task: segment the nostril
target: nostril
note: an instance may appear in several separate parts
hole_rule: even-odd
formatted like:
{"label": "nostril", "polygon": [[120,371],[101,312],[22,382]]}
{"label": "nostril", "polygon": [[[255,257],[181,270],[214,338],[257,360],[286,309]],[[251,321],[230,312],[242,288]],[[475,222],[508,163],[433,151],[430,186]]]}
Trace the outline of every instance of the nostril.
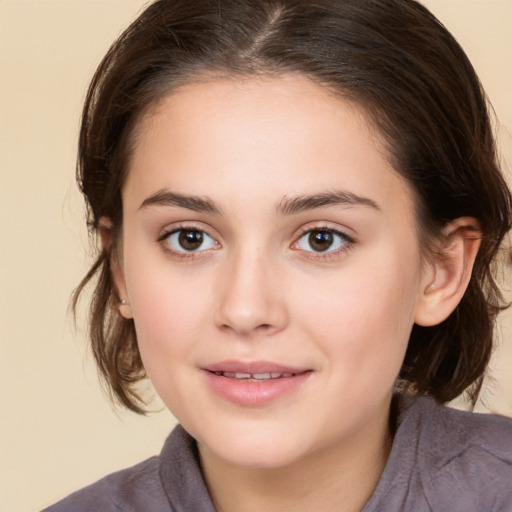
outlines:
{"label": "nostril", "polygon": [[257,330],[266,331],[270,330],[273,327],[269,324],[262,324],[256,327]]}
{"label": "nostril", "polygon": [[245,328],[242,326],[235,327],[226,323],[225,323],[220,326],[221,330],[226,332],[233,331],[236,335],[244,337],[249,336],[255,333],[266,334],[271,334],[273,330],[276,330],[276,327],[272,325],[267,323],[258,325],[252,328]]}

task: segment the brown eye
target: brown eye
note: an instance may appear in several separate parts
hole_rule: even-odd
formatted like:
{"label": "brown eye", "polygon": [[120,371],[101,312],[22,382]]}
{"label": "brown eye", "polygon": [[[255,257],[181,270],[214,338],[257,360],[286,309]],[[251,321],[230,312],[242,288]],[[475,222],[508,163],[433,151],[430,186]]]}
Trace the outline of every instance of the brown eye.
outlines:
{"label": "brown eye", "polygon": [[339,249],[349,246],[353,243],[353,239],[343,233],[333,229],[313,229],[303,234],[296,243],[299,249],[309,252],[323,253],[321,252],[333,252]]}
{"label": "brown eye", "polygon": [[187,251],[191,251],[196,250],[200,248],[203,242],[203,234],[201,231],[193,230],[181,230],[178,236],[178,240],[181,247]]}
{"label": "brown eye", "polygon": [[329,231],[323,230],[315,230],[310,232],[308,239],[309,244],[312,249],[316,251],[321,252],[328,250],[332,245],[334,240],[333,233]]}
{"label": "brown eye", "polygon": [[162,237],[160,241],[168,245],[171,251],[183,253],[186,252],[199,252],[218,247],[218,243],[211,237],[202,230],[181,228],[174,231],[169,234]]}

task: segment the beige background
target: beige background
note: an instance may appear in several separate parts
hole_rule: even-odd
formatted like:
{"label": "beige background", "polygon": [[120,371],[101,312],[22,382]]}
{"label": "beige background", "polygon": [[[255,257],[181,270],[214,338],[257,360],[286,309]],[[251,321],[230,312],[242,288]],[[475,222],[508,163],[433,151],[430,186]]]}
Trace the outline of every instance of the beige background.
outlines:
{"label": "beige background", "polygon": [[[0,0],[0,371],[0,512],[24,512],[40,509],[68,493],[112,471],[134,463],[158,451],[174,420],[167,411],[142,418],[123,412],[113,412],[99,389],[80,326],[75,332],[67,309],[70,294],[88,266],[90,250],[84,228],[82,203],[75,189],[73,174],[78,120],[85,89],[94,69],[112,40],[146,3],[141,0]],[[480,74],[501,120],[500,136],[506,161],[512,162],[512,0],[430,0],[425,2],[455,34],[468,52]],[[502,350],[496,358],[494,374],[498,382],[486,391],[491,409],[512,415],[512,318],[509,312],[501,327]]]}

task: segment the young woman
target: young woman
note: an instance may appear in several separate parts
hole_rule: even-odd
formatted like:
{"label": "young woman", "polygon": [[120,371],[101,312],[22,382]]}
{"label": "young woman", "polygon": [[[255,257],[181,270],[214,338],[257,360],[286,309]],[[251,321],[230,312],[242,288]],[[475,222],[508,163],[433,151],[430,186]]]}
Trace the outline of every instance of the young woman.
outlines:
{"label": "young woman", "polygon": [[90,324],[91,343],[101,374],[118,402],[139,414],[145,410],[135,384],[147,376],[181,425],[172,432],[159,456],[108,477],[50,507],[49,511],[348,511],[512,511],[512,422],[505,418],[453,411],[441,405],[465,391],[475,400],[490,356],[495,316],[504,305],[493,275],[498,249],[512,222],[512,198],[498,167],[485,97],[471,64],[455,40],[427,10],[413,0],[196,0],[160,0],[149,6],[110,49],[93,79],[85,105],[80,140],[78,178],[89,208],[90,229],[100,238],[102,253],[76,293],[96,277]]}

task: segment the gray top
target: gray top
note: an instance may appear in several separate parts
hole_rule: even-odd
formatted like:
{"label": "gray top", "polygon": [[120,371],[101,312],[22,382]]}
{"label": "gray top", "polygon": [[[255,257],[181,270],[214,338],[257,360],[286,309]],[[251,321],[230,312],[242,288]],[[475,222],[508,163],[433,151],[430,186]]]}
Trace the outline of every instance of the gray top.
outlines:
{"label": "gray top", "polygon": [[[377,487],[361,512],[396,512],[400,511],[427,512],[512,512],[512,420],[498,416],[463,412],[444,407],[427,398],[400,398],[396,432],[390,457]],[[200,469],[196,443],[179,425],[167,439],[160,455],[149,459],[133,467],[114,473],[79,491],[48,508],[43,512],[215,512]]]}

